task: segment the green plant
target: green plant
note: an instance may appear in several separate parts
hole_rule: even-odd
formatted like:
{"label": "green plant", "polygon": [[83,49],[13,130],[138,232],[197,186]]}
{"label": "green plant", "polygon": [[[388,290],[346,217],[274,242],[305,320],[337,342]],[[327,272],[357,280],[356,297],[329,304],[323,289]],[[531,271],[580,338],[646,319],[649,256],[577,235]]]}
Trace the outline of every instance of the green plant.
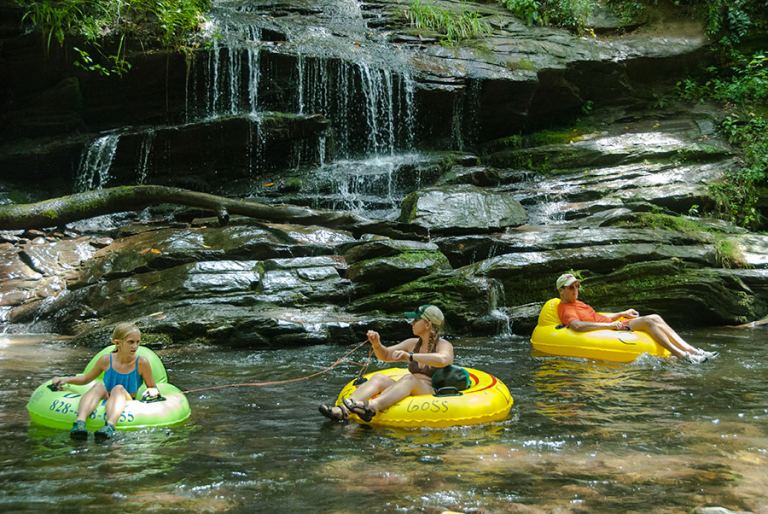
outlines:
{"label": "green plant", "polygon": [[503,6],[528,25],[537,25],[542,23],[542,15],[540,11],[540,6],[538,0],[500,0]]}
{"label": "green plant", "polygon": [[533,61],[526,59],[517,59],[515,60],[511,60],[506,62],[506,67],[512,71],[518,70],[533,71],[537,71],[537,66]]}
{"label": "green plant", "polygon": [[74,65],[81,69],[106,75],[126,73],[131,67],[126,58],[128,40],[139,40],[142,44],[147,40],[155,39],[167,47],[178,47],[184,44],[190,34],[197,30],[202,20],[202,13],[210,7],[210,0],[15,0],[25,11],[22,20],[41,32],[46,42],[46,51],[49,51],[53,40],[62,46],[67,37],[81,38],[85,43],[75,47],[76,58]]}
{"label": "green plant", "polygon": [[443,9],[430,4],[423,3],[419,0],[414,0],[403,14],[411,26],[417,29],[424,29],[434,31],[440,35],[441,43],[448,45],[454,45],[461,41],[476,38],[492,32],[491,27],[477,11],[469,10],[464,4],[459,12]]}
{"label": "green plant", "polygon": [[586,31],[587,21],[596,4],[596,0],[498,0],[504,7],[528,25],[553,25],[568,28],[580,32]]}
{"label": "green plant", "polygon": [[53,37],[61,45],[69,32],[80,23],[84,15],[82,9],[83,0],[64,0],[58,1],[48,0],[40,1],[20,1],[19,4],[27,9],[22,18],[22,23],[28,21],[42,32],[46,41],[46,49],[49,50]]}
{"label": "green plant", "polygon": [[707,230],[694,220],[679,216],[674,216],[658,212],[646,212],[640,214],[633,220],[622,223],[622,226],[669,230],[679,232],[693,239],[702,241],[706,240],[705,234]]}
{"label": "green plant", "polygon": [[724,268],[748,268],[749,266],[742,252],[740,245],[732,239],[723,238],[717,240],[714,245],[715,253],[715,257],[718,263]]}
{"label": "green plant", "polygon": [[691,101],[712,100],[720,103],[727,114],[720,124],[720,129],[729,142],[742,150],[741,165],[731,170],[722,180],[709,185],[709,190],[714,202],[717,215],[741,226],[755,228],[759,227],[763,222],[758,205],[760,199],[759,188],[768,182],[768,58],[765,52],[757,52],[748,57],[732,52],[728,66],[720,69],[711,67],[706,70],[707,76],[700,80],[687,79],[678,84],[678,93],[684,98]]}

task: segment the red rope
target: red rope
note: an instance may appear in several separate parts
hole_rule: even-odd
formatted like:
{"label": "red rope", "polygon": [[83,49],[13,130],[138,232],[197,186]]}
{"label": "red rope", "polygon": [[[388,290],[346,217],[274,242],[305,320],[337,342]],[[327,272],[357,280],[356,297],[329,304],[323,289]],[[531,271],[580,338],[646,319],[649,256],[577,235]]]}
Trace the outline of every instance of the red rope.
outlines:
{"label": "red rope", "polygon": [[308,380],[317,376],[321,375],[330,371],[346,360],[346,358],[368,342],[364,341],[357,345],[351,350],[341,357],[337,359],[334,363],[320,371],[304,376],[290,379],[241,383],[233,384],[228,384],[185,390],[182,391],[187,394],[203,391],[215,390],[238,387],[261,387],[274,385],[278,385]]}

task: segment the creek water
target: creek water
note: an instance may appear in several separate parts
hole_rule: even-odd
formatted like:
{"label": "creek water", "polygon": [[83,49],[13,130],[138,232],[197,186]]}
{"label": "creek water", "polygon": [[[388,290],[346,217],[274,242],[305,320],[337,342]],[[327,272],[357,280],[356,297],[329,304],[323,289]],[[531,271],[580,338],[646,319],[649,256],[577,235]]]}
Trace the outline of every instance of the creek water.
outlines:
{"label": "creek water", "polygon": [[[78,373],[95,351],[69,346],[66,342],[22,336],[0,336],[0,428],[4,441],[0,448],[0,509],[4,512],[62,511],[67,512],[437,512],[444,510],[471,512],[686,512],[698,505],[719,505],[734,510],[768,511],[768,353],[763,331],[721,329],[683,333],[690,340],[721,354],[716,360],[698,366],[648,359],[625,365],[532,356],[526,338],[454,339],[458,363],[489,371],[505,381],[516,401],[508,420],[490,425],[439,430],[395,430],[331,423],[317,413],[317,404],[330,401],[359,368],[348,362],[313,380],[259,388],[235,388],[191,393],[192,419],[182,426],[122,433],[108,443],[72,442],[66,432],[31,425],[24,407],[33,388],[53,375]],[[264,351],[191,346],[159,350],[173,384],[185,389],[244,382],[292,378],[320,371],[349,349],[335,345]],[[353,358],[365,360],[363,348]]]}

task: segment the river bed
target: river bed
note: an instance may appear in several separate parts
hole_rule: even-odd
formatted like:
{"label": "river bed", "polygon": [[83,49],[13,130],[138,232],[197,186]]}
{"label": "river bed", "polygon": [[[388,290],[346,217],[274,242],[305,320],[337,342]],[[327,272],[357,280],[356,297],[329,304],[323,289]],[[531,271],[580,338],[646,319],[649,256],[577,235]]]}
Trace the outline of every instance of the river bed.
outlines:
{"label": "river bed", "polygon": [[[281,385],[202,391],[190,394],[192,420],[176,427],[119,433],[115,440],[104,443],[70,441],[67,433],[30,424],[25,405],[33,388],[53,375],[79,373],[95,352],[56,339],[25,336],[0,336],[0,428],[5,440],[0,447],[0,509],[4,512],[444,512],[687,512],[695,506],[716,505],[739,511],[768,512],[768,351],[763,330],[718,329],[683,333],[690,341],[721,354],[716,360],[698,366],[648,358],[626,365],[532,356],[527,339],[508,335],[490,339],[453,339],[458,363],[492,372],[506,383],[516,401],[508,420],[485,426],[435,430],[395,430],[329,422],[316,411],[318,403],[331,401],[359,369],[349,362],[314,380]],[[170,381],[183,389],[304,376],[327,367],[350,348],[336,345],[261,351],[189,345],[157,351],[168,369]],[[352,357],[361,362],[367,354],[361,349]]]}

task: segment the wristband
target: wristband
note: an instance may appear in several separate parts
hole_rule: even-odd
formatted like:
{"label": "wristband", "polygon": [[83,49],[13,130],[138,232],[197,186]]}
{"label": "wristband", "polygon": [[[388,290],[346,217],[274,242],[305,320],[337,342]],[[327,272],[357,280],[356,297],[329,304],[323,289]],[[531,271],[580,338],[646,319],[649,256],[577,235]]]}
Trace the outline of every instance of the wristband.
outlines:
{"label": "wristband", "polygon": [[408,353],[409,357],[409,361],[412,362],[413,362],[414,359],[413,358],[414,353],[412,352],[410,352]]}

